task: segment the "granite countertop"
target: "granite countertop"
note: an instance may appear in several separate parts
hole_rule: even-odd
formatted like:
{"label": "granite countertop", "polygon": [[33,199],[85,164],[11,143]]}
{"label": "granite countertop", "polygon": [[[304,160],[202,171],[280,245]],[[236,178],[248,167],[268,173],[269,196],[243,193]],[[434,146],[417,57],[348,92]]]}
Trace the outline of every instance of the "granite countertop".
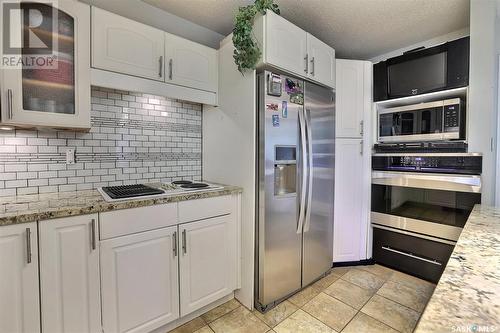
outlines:
{"label": "granite countertop", "polygon": [[[69,192],[64,192],[8,197],[0,198],[0,226],[23,223],[56,218],[79,215],[145,206],[183,201],[228,195],[243,192],[241,187],[221,185],[222,189],[190,192],[189,191],[153,198],[147,198],[113,202],[106,202],[97,190],[92,190]],[[168,187],[168,185],[154,184],[149,184],[164,188]]]}
{"label": "granite countertop", "polygon": [[467,222],[459,238],[449,261],[423,314],[415,331],[419,333],[428,332],[500,332],[500,208],[476,205]]}

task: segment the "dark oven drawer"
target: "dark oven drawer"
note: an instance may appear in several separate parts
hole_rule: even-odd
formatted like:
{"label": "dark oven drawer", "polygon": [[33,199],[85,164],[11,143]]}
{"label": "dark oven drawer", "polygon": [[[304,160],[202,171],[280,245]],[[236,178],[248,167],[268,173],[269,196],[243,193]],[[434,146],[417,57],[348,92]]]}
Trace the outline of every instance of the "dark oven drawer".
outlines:
{"label": "dark oven drawer", "polygon": [[436,282],[438,281],[455,246],[416,237],[373,227],[373,259],[382,264],[429,281]]}

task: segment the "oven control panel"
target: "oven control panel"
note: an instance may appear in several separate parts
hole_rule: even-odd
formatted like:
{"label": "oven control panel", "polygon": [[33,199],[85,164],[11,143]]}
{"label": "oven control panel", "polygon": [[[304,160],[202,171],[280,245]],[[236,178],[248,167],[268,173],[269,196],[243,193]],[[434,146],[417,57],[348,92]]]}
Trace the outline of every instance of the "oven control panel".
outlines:
{"label": "oven control panel", "polygon": [[399,158],[399,165],[405,167],[413,167],[417,168],[428,167],[438,167],[439,165],[439,159],[436,157],[430,157],[426,158],[420,157],[407,156],[403,156]]}
{"label": "oven control panel", "polygon": [[447,154],[407,155],[379,154],[375,154],[372,158],[372,169],[379,171],[390,171],[413,172],[469,174],[481,174],[482,170],[482,156],[479,154],[457,154],[459,155]]}

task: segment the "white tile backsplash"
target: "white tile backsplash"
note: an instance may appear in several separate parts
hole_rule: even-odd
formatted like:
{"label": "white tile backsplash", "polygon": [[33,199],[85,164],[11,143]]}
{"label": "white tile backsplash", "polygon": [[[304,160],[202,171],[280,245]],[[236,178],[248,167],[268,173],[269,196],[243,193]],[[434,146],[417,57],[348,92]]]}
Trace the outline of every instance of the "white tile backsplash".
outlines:
{"label": "white tile backsplash", "polygon": [[[129,184],[144,182],[166,182],[179,179],[201,180],[201,105],[157,96],[96,87],[92,87],[92,98],[91,115],[92,127],[89,132],[58,131],[52,130],[28,130],[0,131],[0,196],[5,196],[79,190],[96,188],[100,186]],[[76,163],[67,165],[65,161],[65,154],[68,147],[76,150]]]}

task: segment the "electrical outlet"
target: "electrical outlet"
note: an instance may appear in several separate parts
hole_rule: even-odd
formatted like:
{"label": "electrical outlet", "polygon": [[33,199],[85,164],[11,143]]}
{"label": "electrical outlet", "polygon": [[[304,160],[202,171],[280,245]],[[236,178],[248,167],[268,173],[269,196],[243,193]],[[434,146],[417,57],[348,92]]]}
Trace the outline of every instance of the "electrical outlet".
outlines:
{"label": "electrical outlet", "polygon": [[66,152],[66,164],[74,164],[76,159],[75,149],[67,149]]}

